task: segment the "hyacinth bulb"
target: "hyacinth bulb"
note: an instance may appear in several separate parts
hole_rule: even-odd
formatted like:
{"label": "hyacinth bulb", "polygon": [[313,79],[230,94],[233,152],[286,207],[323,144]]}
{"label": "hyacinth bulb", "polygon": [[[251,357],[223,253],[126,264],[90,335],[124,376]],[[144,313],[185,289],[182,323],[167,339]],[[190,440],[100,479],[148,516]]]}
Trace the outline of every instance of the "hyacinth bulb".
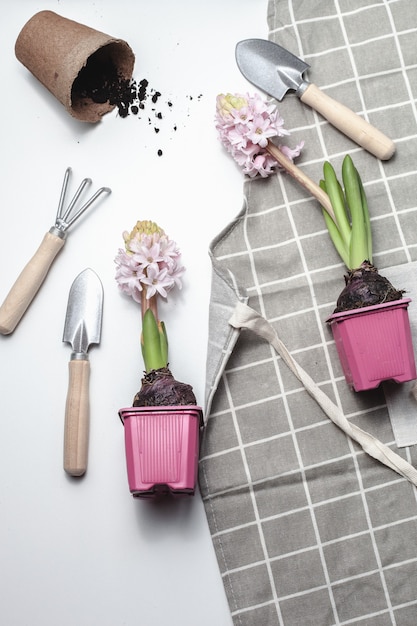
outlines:
{"label": "hyacinth bulb", "polygon": [[168,367],[150,371],[146,373],[141,382],[142,384],[141,388],[135,396],[133,402],[133,407],[150,406],[190,405],[196,405],[197,401],[192,388],[189,384],[183,383],[175,379]]}
{"label": "hyacinth bulb", "polygon": [[371,306],[401,299],[404,292],[403,290],[398,290],[392,285],[388,279],[380,274],[375,266],[365,260],[359,268],[350,271],[345,277],[345,286],[338,298],[334,313],[346,311],[367,306]]}

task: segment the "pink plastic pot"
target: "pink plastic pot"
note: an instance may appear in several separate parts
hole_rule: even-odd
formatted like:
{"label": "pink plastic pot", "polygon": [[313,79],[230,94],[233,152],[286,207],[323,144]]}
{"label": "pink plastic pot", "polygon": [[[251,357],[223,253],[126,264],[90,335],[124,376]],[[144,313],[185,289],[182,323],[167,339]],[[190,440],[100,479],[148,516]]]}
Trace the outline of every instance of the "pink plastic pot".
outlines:
{"label": "pink plastic pot", "polygon": [[120,409],[119,415],[124,425],[127,472],[130,491],[134,497],[150,497],[162,494],[194,494],[197,480],[200,430],[203,424],[202,408],[192,405],[182,406],[148,407],[133,407]]}
{"label": "pink plastic pot", "polygon": [[332,314],[326,321],[330,324],[340,360],[347,383],[357,391],[375,388],[383,381],[392,380],[401,383],[417,378],[410,325],[408,315],[409,298],[395,301],[345,312]]}

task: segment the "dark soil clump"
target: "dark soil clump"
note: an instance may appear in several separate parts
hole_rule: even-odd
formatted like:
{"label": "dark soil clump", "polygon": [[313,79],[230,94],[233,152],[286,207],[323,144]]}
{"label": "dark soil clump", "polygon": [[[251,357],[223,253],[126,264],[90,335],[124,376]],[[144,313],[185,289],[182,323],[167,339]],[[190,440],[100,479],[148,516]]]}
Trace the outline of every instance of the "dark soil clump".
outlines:
{"label": "dark soil clump", "polygon": [[[90,56],[85,66],[79,73],[72,87],[72,99],[91,99],[94,103],[108,103],[117,107],[121,117],[126,117],[131,113],[138,113],[143,106],[143,102],[148,96],[148,81],[144,79],[137,83],[132,79],[124,79],[118,72],[111,58],[104,56],[98,52]],[[155,103],[160,95],[159,92],[153,92],[152,97]]]}
{"label": "dark soil clump", "polygon": [[[163,126],[165,109],[171,116],[173,105],[171,99],[164,99],[161,91],[150,86],[146,78],[139,80],[123,78],[118,71],[111,57],[101,49],[89,57],[85,66],[79,73],[72,86],[71,99],[74,104],[83,105],[93,102],[99,104],[109,104],[109,109],[116,107],[121,118],[126,118],[131,115],[137,118],[146,120],[147,124],[153,127],[155,134],[159,134]],[[172,131],[177,132],[177,124],[173,123],[170,127]],[[157,153],[160,158],[163,154],[163,149],[158,149]],[[187,100],[192,101],[193,96],[186,96]],[[201,93],[197,98],[198,102],[202,97]]]}
{"label": "dark soil clump", "polygon": [[[124,118],[131,114],[136,116],[145,109],[146,101],[149,101],[156,118],[161,121],[163,117],[162,111],[157,111],[155,107],[162,97],[162,92],[149,86],[149,80],[144,78],[140,80],[122,78],[111,58],[100,50],[90,56],[85,66],[79,73],[72,86],[72,101],[89,99],[96,103],[108,103],[118,108],[119,115]],[[170,99],[165,102],[169,110],[174,105]],[[193,100],[193,96],[188,96],[189,101]],[[197,99],[201,99],[201,94]]]}

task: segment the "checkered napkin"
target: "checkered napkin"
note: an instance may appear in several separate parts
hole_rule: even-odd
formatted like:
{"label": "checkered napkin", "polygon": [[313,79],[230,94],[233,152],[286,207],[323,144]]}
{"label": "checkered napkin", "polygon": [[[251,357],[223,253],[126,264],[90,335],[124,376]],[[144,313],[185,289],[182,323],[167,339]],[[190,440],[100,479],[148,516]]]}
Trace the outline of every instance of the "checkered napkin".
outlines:
{"label": "checkered napkin", "polygon": [[[417,622],[417,493],[413,483],[417,461],[417,446],[396,447],[383,388],[356,394],[345,382],[330,330],[325,323],[343,286],[343,268],[328,237],[319,206],[292,178],[280,173],[267,179],[245,179],[242,211],[211,244],[213,274],[207,371],[206,426],[200,460],[200,485],[214,546],[235,626],[324,626],[339,625],[372,626],[415,626]],[[268,8],[269,38],[292,51],[311,65],[307,79],[363,116],[397,143],[396,157],[383,163],[361,149],[289,93],[277,107],[291,133],[290,146],[304,138],[305,146],[298,164],[316,183],[322,176],[323,161],[330,160],[338,173],[345,153],[351,154],[363,180],[370,205],[376,265],[382,273],[395,267],[396,287],[408,289],[412,307],[417,307],[417,295],[412,288],[417,250],[417,5],[413,0],[270,0]],[[370,450],[353,435],[363,432],[370,439]],[[382,459],[372,453],[380,442]]]}

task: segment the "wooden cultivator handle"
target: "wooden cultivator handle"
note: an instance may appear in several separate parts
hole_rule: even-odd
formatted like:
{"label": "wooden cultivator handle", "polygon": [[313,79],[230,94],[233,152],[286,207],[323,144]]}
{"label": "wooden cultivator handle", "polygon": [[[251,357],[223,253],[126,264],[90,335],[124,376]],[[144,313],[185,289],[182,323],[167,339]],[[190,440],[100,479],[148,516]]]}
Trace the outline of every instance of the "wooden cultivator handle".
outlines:
{"label": "wooden cultivator handle", "polygon": [[20,321],[44,281],[49,270],[55,258],[65,243],[65,238],[56,235],[49,232],[45,235],[38,249],[19,275],[0,308],[0,333],[4,335],[12,333]]}

